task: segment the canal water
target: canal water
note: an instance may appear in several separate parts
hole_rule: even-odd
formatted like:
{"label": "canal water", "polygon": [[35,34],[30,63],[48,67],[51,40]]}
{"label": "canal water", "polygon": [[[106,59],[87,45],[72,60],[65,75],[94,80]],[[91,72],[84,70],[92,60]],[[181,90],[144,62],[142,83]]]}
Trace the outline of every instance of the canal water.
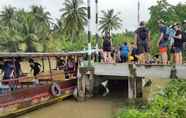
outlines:
{"label": "canal water", "polygon": [[118,109],[122,107],[123,105],[123,100],[121,99],[95,98],[89,100],[85,102],[77,102],[72,98],[70,98],[63,101],[45,108],[29,113],[19,117],[17,118],[113,118],[115,113],[119,110]]}
{"label": "canal water", "polygon": [[[100,97],[95,97],[85,102],[78,102],[73,99],[75,98],[68,98],[63,101],[58,103],[32,112],[19,117],[17,118],[113,118],[119,110],[125,106],[125,103],[126,99],[122,96],[114,95],[110,95],[106,97],[98,96]],[[152,79],[152,83],[151,87],[144,88],[144,99],[150,99],[163,88],[166,87],[166,86],[169,81],[170,80]]]}

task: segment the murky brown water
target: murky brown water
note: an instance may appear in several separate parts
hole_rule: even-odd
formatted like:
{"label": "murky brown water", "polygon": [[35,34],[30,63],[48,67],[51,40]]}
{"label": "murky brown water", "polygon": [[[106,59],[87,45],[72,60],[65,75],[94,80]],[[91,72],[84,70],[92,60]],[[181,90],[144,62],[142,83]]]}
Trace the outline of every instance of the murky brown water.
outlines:
{"label": "murky brown water", "polygon": [[[162,79],[154,78],[152,79],[151,77],[152,85],[149,87],[143,88],[143,96],[144,100],[149,100],[147,101],[152,100],[153,97],[163,89],[165,88],[170,81],[170,79]],[[150,79],[145,79],[148,80]]]}
{"label": "murky brown water", "polygon": [[123,106],[122,104],[124,100],[120,99],[114,100],[107,99],[101,98],[103,99],[97,98],[96,98],[89,100],[85,102],[76,102],[74,99],[70,98],[72,99],[68,99],[62,102],[60,102],[54,105],[41,109],[27,114],[23,116],[17,117],[20,118],[113,118],[116,111]]}
{"label": "murky brown water", "polygon": [[[93,98],[85,102],[76,102],[73,98],[67,99],[63,101],[48,107],[37,110],[19,117],[17,118],[113,118],[117,111],[124,106],[125,100],[124,98],[120,97],[99,97],[97,98]],[[153,96],[163,88],[166,86],[169,81],[170,80],[153,79],[152,82],[152,86],[148,88],[144,89],[144,97],[146,97],[150,98]]]}

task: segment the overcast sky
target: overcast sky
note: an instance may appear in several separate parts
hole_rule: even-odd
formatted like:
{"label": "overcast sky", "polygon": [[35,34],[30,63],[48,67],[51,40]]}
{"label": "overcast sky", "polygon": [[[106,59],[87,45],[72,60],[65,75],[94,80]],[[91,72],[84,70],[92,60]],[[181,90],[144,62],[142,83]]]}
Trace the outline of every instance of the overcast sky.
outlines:
{"label": "overcast sky", "polygon": [[[134,30],[137,26],[137,1],[139,0],[98,0],[99,4],[99,11],[113,8],[116,12],[120,12],[122,14],[120,14],[123,21],[123,25],[121,30],[124,31],[125,29]],[[59,11],[63,6],[64,8],[63,4],[65,0],[0,0],[0,11],[4,6],[9,5],[11,5],[16,7],[18,8],[22,8],[29,9],[31,5],[35,4],[36,5],[42,5],[46,10],[50,11],[52,16],[54,19],[58,18],[61,14]],[[141,18],[139,19],[146,21],[149,19],[149,13],[148,8],[156,3],[157,0],[140,0],[141,6],[141,11],[140,9]],[[186,0],[168,0],[168,2],[172,4],[176,4],[180,2],[186,2]],[[96,0],[91,0],[92,6],[92,16],[96,16],[94,14],[95,9],[94,8],[95,6],[94,1]],[[94,19],[92,19],[92,23],[91,27],[92,31],[95,31],[95,28]],[[87,0],[84,0],[84,1],[86,5]]]}

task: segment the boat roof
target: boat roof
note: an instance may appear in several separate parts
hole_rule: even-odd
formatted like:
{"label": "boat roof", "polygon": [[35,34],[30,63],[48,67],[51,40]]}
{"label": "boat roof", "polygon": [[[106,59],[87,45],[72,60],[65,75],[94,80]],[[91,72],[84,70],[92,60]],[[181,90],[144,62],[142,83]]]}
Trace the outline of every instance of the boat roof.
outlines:
{"label": "boat roof", "polygon": [[0,53],[0,58],[4,58],[17,57],[50,57],[65,56],[80,56],[86,54],[86,52],[84,51],[80,51],[78,52],[55,52],[45,53],[41,53],[35,52],[37,53],[33,52],[35,53],[29,53],[17,52],[13,53],[15,52],[8,53],[10,52],[4,53]]}

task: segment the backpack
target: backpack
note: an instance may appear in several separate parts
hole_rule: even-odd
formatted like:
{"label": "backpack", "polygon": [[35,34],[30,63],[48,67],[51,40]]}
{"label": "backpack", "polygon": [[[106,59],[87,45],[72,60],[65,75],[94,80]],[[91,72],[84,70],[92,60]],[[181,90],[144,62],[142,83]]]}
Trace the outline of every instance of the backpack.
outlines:
{"label": "backpack", "polygon": [[138,31],[138,38],[141,40],[146,40],[148,37],[148,30],[145,28],[139,28]]}
{"label": "backpack", "polygon": [[182,36],[183,42],[186,42],[186,32],[182,32]]}

